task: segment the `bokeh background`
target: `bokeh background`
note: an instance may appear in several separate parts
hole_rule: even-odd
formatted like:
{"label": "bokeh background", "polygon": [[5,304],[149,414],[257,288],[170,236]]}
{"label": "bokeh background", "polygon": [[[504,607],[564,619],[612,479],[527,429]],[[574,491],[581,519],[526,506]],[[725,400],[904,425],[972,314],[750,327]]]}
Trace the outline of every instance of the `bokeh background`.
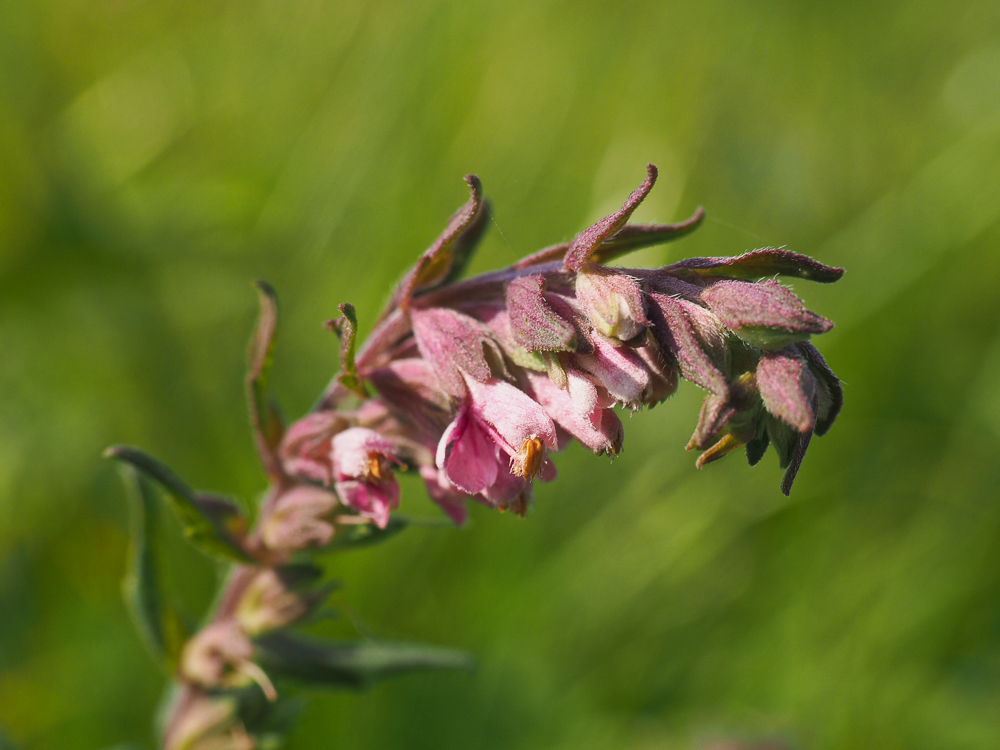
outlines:
{"label": "bokeh background", "polygon": [[[165,459],[192,484],[253,500],[263,485],[245,418],[240,378],[256,305],[251,279],[270,279],[283,301],[274,384],[289,416],[303,413],[335,370],[336,344],[321,323],[350,300],[367,330],[394,282],[467,196],[461,175],[478,173],[494,203],[496,220],[472,270],[491,269],[574,234],[618,205],[654,162],[662,176],[636,220],[677,220],[704,204],[710,218],[687,240],[638,254],[644,266],[774,244],[848,268],[837,286],[794,285],[810,306],[838,324],[817,343],[846,384],[846,408],[832,433],[813,444],[790,500],[781,496],[774,453],[751,470],[737,454],[698,473],[683,448],[697,415],[699,392],[690,385],[664,405],[626,420],[626,452],[612,464],[575,448],[557,459],[560,479],[538,487],[536,508],[525,521],[476,508],[466,529],[415,528],[379,547],[328,560],[342,581],[340,631],[457,646],[478,656],[478,673],[407,676],[363,694],[316,693],[288,748],[697,748],[721,739],[776,740],[795,748],[997,748],[1000,744],[1000,7],[994,0],[939,2],[648,1],[358,2],[327,0],[6,0],[0,8],[0,730],[23,748],[152,747],[151,718],[165,682],[131,629],[120,595],[127,527],[122,487],[100,451],[110,443],[134,443]],[[194,618],[208,605],[218,572],[164,527],[170,592]],[[405,484],[404,512],[437,517],[417,482]]]}

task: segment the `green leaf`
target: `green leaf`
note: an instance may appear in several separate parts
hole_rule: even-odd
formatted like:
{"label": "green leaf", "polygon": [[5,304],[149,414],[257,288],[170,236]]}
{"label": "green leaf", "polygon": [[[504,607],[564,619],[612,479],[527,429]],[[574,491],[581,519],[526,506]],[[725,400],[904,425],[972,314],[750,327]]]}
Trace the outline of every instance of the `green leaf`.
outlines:
{"label": "green leaf", "polygon": [[286,736],[290,734],[306,706],[308,700],[302,695],[286,697],[283,689],[279,700],[272,702],[267,700],[262,691],[255,686],[233,692],[238,704],[238,715],[245,728],[255,738],[257,750],[267,750],[281,747]]}
{"label": "green leaf", "polygon": [[339,382],[356,394],[363,398],[369,397],[363,383],[357,373],[355,358],[355,345],[358,326],[355,309],[350,303],[344,303],[338,306],[343,317],[328,322],[326,326],[338,336],[341,346],[341,372],[338,377]]}
{"label": "green leaf", "polygon": [[149,486],[133,466],[126,464],[121,467],[121,474],[126,487],[130,511],[130,539],[127,571],[123,583],[124,600],[140,636],[155,658],[171,672],[176,667],[181,649],[187,635],[179,615],[163,599],[155,558],[156,501]]}
{"label": "green leaf", "polygon": [[267,282],[259,280],[253,283],[259,292],[260,312],[256,328],[249,345],[246,384],[249,416],[260,456],[268,476],[273,482],[281,477],[280,463],[277,457],[277,450],[283,431],[279,410],[268,399],[268,376],[273,360],[274,343],[277,326],[277,296],[275,291]]}
{"label": "green leaf", "polygon": [[373,523],[346,524],[338,525],[337,532],[332,541],[320,550],[323,552],[349,550],[373,545],[385,541],[399,533],[413,523],[410,519],[396,515],[391,515],[386,528],[379,528]]}
{"label": "green leaf", "polygon": [[207,554],[228,560],[242,562],[252,562],[243,549],[243,540],[246,534],[247,522],[237,506],[228,499],[205,493],[195,492],[168,467],[158,460],[136,448],[128,446],[113,446],[105,451],[105,457],[114,458],[134,467],[161,486],[166,491],[168,499],[181,524],[185,537],[195,546]]}
{"label": "green leaf", "polygon": [[342,641],[327,641],[309,638],[285,632],[276,632],[255,639],[257,659],[267,673],[314,685],[364,690],[378,680],[415,671],[448,669],[470,671],[475,667],[474,659],[463,652],[431,646],[376,640]]}

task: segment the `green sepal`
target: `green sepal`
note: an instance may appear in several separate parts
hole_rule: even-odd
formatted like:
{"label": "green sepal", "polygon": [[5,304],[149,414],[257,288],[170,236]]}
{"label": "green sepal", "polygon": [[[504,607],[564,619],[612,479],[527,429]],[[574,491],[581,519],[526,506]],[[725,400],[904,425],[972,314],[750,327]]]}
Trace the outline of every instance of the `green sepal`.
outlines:
{"label": "green sepal", "polygon": [[366,689],[379,680],[411,672],[443,669],[468,671],[474,668],[475,662],[469,655],[459,651],[431,646],[368,639],[353,641],[326,641],[293,634],[286,631],[268,634],[255,639],[256,659],[268,674],[316,686],[361,690]]}
{"label": "green sepal", "polygon": [[246,562],[254,561],[245,553],[242,543],[247,531],[247,520],[236,505],[228,499],[213,495],[194,491],[168,467],[158,460],[136,448],[128,446],[113,446],[105,451],[105,457],[118,459],[134,467],[161,486],[166,492],[168,500],[179,520],[185,537],[196,547],[206,554],[231,561]]}
{"label": "green sepal", "polygon": [[155,540],[157,504],[150,487],[134,467],[127,464],[120,468],[130,508],[130,533],[128,559],[125,577],[122,584],[124,600],[141,638],[156,660],[162,664],[168,672],[174,672],[178,663],[181,649],[187,638],[187,633],[179,614],[164,600],[155,558]]}
{"label": "green sepal", "polygon": [[362,398],[367,398],[368,394],[360,377],[357,372],[355,358],[355,345],[358,325],[355,309],[350,303],[338,305],[343,317],[329,321],[326,326],[337,335],[341,346],[341,371],[338,377],[338,381],[350,390]]}
{"label": "green sepal", "polygon": [[278,407],[268,396],[268,377],[273,361],[274,346],[278,315],[276,291],[266,281],[258,280],[253,283],[259,294],[260,311],[256,328],[249,344],[246,383],[249,416],[260,456],[268,477],[273,481],[277,481],[281,475],[280,463],[277,457],[277,451],[283,434],[284,428]]}

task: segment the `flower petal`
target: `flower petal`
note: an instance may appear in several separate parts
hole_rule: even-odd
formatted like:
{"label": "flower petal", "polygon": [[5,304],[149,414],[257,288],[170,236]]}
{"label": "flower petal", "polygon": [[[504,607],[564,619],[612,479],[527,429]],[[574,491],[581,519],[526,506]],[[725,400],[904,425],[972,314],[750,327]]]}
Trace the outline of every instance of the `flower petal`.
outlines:
{"label": "flower petal", "polygon": [[421,476],[424,481],[428,494],[434,502],[440,506],[456,525],[463,526],[468,518],[468,509],[467,505],[468,495],[456,491],[437,468],[429,466],[421,466],[419,470]]}
{"label": "flower petal", "polygon": [[377,483],[352,480],[338,482],[334,487],[343,502],[363,516],[372,519],[379,528],[385,528],[388,523],[390,512],[399,507],[400,487],[393,474],[388,478]]}
{"label": "flower petal", "polygon": [[[617,454],[621,448],[623,433],[621,422],[611,409],[600,408],[597,403],[597,389],[591,382],[570,370],[570,389],[564,390],[557,388],[545,374],[527,373],[533,393],[552,419],[593,452],[599,455],[604,453]],[[589,411],[580,412],[580,404],[590,404]],[[574,390],[579,395],[574,399]]]}
{"label": "flower petal", "polygon": [[592,338],[594,354],[577,354],[574,360],[578,367],[594,377],[599,384],[618,402],[623,404],[634,410],[640,408],[651,391],[652,382],[649,370],[641,359],[629,349],[613,345],[599,335]]}
{"label": "flower petal", "polygon": [[526,440],[538,438],[552,450],[556,447],[555,426],[543,408],[526,394],[509,383],[495,379],[480,383],[467,379],[470,397],[470,408],[475,420],[488,428],[496,441],[510,457],[517,456]]}
{"label": "flower petal", "polygon": [[332,441],[332,453],[334,472],[338,479],[355,479],[367,476],[373,459],[373,455],[391,457],[395,451],[393,443],[374,430],[361,427],[353,427],[336,434]]}
{"label": "flower petal", "polygon": [[475,422],[468,407],[464,406],[454,421],[443,434],[437,451],[437,464],[452,485],[469,494],[479,493],[494,483],[499,469],[497,447],[489,434]]}

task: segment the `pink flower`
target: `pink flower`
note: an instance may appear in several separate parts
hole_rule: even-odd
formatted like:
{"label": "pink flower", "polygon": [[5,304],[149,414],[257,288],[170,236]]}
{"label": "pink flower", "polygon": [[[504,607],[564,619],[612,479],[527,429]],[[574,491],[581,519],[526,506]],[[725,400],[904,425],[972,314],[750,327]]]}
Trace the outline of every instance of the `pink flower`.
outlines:
{"label": "pink flower", "polygon": [[606,453],[616,456],[621,449],[624,435],[622,424],[610,406],[615,402],[604,389],[600,389],[580,373],[571,369],[566,371],[567,379],[567,389],[560,389],[543,373],[527,372],[526,375],[535,397],[554,421],[584,445],[598,455]]}
{"label": "pink flower", "polygon": [[400,494],[399,484],[391,467],[392,462],[397,462],[394,456],[395,448],[389,440],[375,431],[360,427],[353,427],[337,434],[332,441],[332,464],[336,490],[342,501],[365,517],[370,518],[382,529],[387,525],[390,512],[398,507]]}
{"label": "pink flower", "polygon": [[414,337],[421,356],[430,364],[443,390],[452,396],[461,397],[465,394],[463,379],[468,380],[467,375],[478,381],[487,381],[492,375],[491,363],[487,356],[488,350],[494,363],[502,361],[502,356],[487,327],[472,317],[448,308],[412,309],[411,316]]}
{"label": "pink flower", "polygon": [[330,441],[333,434],[345,427],[347,423],[344,416],[334,411],[324,410],[311,413],[291,425],[284,435],[279,448],[279,455],[284,471],[290,476],[319,482],[329,486],[332,481],[332,468],[330,462]]}
{"label": "pink flower", "polygon": [[644,310],[643,295],[637,281],[621,271],[586,262],[576,277],[575,287],[576,299],[586,313],[589,321],[597,331],[610,338],[628,341],[643,332],[648,322]]}
{"label": "pink flower", "polygon": [[506,382],[494,379],[482,383],[467,377],[468,398],[462,402],[457,415],[442,436],[438,445],[436,463],[450,484],[471,495],[483,493],[490,500],[489,490],[499,483],[492,499],[501,506],[514,491],[514,485],[525,485],[538,474],[545,480],[554,476],[554,467],[547,457],[547,449],[556,449],[556,426],[543,408],[523,392]]}
{"label": "pink flower", "polygon": [[648,365],[628,347],[616,346],[599,334],[593,334],[590,339],[593,346],[593,353],[575,355],[575,363],[607,391],[615,401],[636,411],[645,403],[655,403],[654,395],[659,389],[653,378]]}
{"label": "pink flower", "polygon": [[277,499],[273,508],[262,523],[261,536],[264,543],[268,548],[281,552],[291,552],[312,547],[320,547],[330,543],[335,531],[330,517],[339,504],[336,496],[329,490],[309,484],[300,484],[282,493]]}

